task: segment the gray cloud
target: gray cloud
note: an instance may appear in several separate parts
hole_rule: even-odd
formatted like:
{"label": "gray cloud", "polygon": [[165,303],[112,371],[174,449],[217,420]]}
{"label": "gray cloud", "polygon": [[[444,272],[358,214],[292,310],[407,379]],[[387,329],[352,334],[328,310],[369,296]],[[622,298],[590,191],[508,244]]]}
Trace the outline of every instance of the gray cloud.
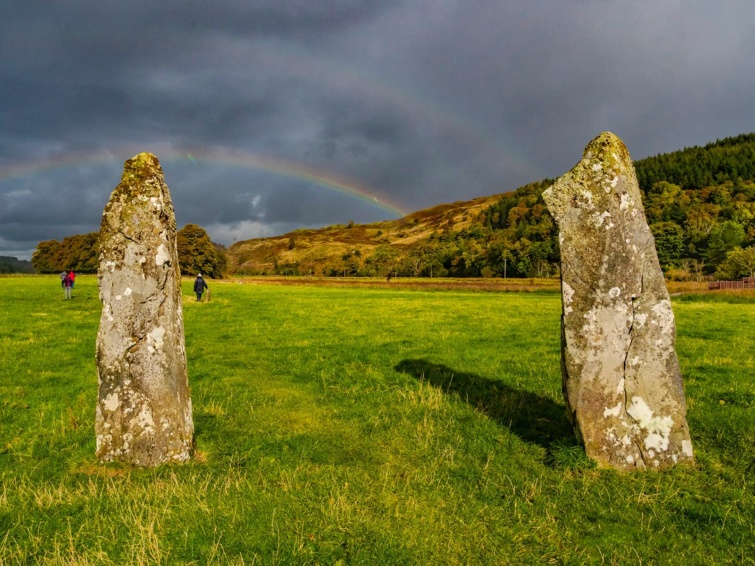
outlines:
{"label": "gray cloud", "polygon": [[[408,0],[401,2],[274,0],[197,2],[172,0],[157,3],[129,0],[112,5],[84,0],[61,3],[18,2],[6,7],[0,26],[0,249],[27,256],[38,241],[97,229],[103,205],[118,181],[123,160],[140,150],[153,150],[163,161],[180,223],[202,224],[220,241],[272,234],[298,227],[382,219],[391,215],[383,208],[296,176],[304,168],[343,181],[409,210],[513,189],[526,182],[560,174],[578,159],[585,144],[600,131],[611,130],[623,137],[635,159],[752,130],[755,42],[752,38],[753,11],[747,2],[581,0],[514,2]],[[258,166],[265,157],[291,165],[274,170]],[[181,159],[194,148],[205,159]]]}

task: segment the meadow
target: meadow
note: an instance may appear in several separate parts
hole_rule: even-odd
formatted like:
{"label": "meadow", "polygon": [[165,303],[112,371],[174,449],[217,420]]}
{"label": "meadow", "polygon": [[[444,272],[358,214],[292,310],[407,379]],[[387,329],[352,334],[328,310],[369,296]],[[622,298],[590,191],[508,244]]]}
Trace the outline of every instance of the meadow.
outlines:
{"label": "meadow", "polygon": [[183,284],[186,340],[196,433],[196,457],[191,463],[148,470],[96,462],[93,425],[97,388],[94,348],[100,309],[95,277],[77,277],[73,300],[65,302],[57,277],[0,277],[0,564],[755,564],[755,331],[755,297],[726,294],[684,295],[673,299],[696,465],[659,472],[624,474],[594,468],[575,441],[565,416],[560,389],[559,346],[560,295],[552,290],[517,293],[421,289],[267,285],[211,282],[212,302],[195,303],[188,279]]}

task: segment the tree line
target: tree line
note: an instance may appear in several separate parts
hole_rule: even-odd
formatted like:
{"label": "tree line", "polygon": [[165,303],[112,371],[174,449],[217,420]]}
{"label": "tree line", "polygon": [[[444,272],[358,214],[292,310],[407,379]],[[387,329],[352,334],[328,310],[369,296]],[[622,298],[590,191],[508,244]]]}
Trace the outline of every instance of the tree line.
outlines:
{"label": "tree line", "polygon": [[[55,273],[72,270],[78,273],[96,273],[99,260],[98,231],[86,234],[66,237],[62,241],[52,240],[40,242],[32,256],[32,264],[36,273]],[[212,242],[205,230],[194,224],[188,224],[177,232],[177,243],[179,263],[182,275],[195,275],[199,273],[211,278],[221,278],[227,267],[227,261],[222,246]]]}

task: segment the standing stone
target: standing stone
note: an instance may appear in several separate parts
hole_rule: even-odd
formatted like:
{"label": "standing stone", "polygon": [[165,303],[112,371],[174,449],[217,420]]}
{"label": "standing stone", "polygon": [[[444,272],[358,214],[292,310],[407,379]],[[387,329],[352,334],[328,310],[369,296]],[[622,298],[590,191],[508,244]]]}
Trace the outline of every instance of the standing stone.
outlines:
{"label": "standing stone", "polygon": [[675,350],[675,322],[652,236],[645,217],[636,175],[628,151],[620,139],[611,133],[603,133],[588,145],[580,162],[543,194],[546,204],[558,223],[560,235],[562,291],[562,377],[568,415],[589,456],[601,465],[623,470],[642,468],[659,469],[694,458],[686,418],[686,407],[681,374]]}
{"label": "standing stone", "polygon": [[167,462],[186,462],[193,452],[193,426],[184,341],[180,276],[176,246],[176,227],[173,207],[158,159],[149,153],[142,153],[125,162],[123,175],[104,210],[99,239],[99,286],[102,311],[97,342],[97,358],[99,389],[95,427],[97,443],[96,454],[101,461],[119,461],[142,466],[155,466]]}

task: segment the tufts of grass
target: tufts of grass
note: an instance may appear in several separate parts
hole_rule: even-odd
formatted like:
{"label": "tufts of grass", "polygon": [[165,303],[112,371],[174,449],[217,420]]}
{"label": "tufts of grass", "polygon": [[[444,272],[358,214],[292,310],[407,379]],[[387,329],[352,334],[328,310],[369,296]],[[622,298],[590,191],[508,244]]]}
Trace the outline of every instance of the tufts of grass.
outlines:
{"label": "tufts of grass", "polygon": [[185,282],[184,316],[198,456],[186,465],[147,470],[95,461],[93,427],[97,380],[93,351],[100,310],[95,277],[78,277],[73,301],[65,301],[55,277],[0,278],[0,564],[502,564],[753,563],[755,512],[752,479],[755,468],[755,369],[752,302],[681,296],[673,301],[678,325],[678,350],[686,385],[689,421],[698,464],[657,473],[623,474],[596,469],[576,443],[566,418],[560,390],[559,341],[560,298],[557,293],[480,293],[455,289],[351,288],[213,283],[212,303],[196,303]]}

